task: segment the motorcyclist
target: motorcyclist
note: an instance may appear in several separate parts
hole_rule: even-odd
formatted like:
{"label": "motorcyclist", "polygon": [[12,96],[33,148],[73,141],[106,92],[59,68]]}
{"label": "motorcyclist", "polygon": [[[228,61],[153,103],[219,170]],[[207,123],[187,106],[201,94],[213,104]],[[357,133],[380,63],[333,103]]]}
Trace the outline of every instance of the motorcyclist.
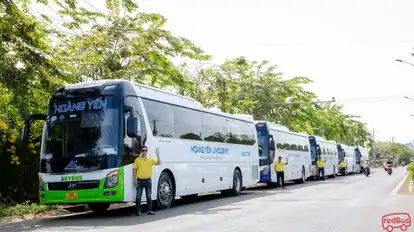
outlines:
{"label": "motorcyclist", "polygon": [[386,171],[388,169],[390,168],[388,167],[392,167],[392,161],[388,160],[385,166]]}
{"label": "motorcyclist", "polygon": [[360,170],[362,174],[364,171],[364,164],[367,162],[365,161],[361,161],[360,164]]}
{"label": "motorcyclist", "polygon": [[367,171],[369,176],[370,172],[370,161],[368,160],[367,159],[364,163],[363,167],[365,172],[366,169]]}

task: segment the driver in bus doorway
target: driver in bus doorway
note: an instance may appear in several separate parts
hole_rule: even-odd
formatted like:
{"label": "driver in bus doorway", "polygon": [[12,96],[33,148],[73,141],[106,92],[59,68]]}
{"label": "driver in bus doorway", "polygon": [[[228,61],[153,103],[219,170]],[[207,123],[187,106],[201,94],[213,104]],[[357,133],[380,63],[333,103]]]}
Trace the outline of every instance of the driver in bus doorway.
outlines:
{"label": "driver in bus doorway", "polygon": [[282,188],[285,189],[284,178],[284,168],[288,163],[287,157],[286,159],[286,163],[282,162],[282,158],[283,157],[279,156],[277,161],[275,162],[274,166],[277,178],[277,187],[280,187],[280,184]]}
{"label": "driver in bus doorway", "polygon": [[318,155],[316,164],[317,168],[317,174],[318,180],[319,180],[323,179],[321,180],[325,181],[325,171],[324,169],[326,160],[324,159],[322,159],[322,152],[320,147],[318,144]]}
{"label": "driver in bus doorway", "polygon": [[153,165],[160,165],[161,161],[159,155],[159,150],[157,147],[156,152],[157,160],[147,156],[148,151],[148,147],[144,145],[141,148],[141,152],[139,157],[135,159],[133,167],[134,182],[136,186],[137,193],[136,194],[136,215],[139,216],[141,215],[141,208],[140,210],[141,198],[143,189],[145,189],[146,198],[148,209],[148,215],[156,215],[152,210],[152,201],[151,197],[152,183],[151,179],[153,171]]}

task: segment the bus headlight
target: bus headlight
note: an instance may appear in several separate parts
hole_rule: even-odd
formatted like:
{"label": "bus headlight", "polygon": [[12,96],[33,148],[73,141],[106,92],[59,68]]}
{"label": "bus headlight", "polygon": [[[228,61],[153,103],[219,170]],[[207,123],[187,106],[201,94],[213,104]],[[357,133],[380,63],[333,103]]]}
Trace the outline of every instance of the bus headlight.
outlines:
{"label": "bus headlight", "polygon": [[116,170],[111,172],[106,176],[105,181],[104,189],[105,188],[112,188],[117,186],[118,184],[119,175],[118,170]]}

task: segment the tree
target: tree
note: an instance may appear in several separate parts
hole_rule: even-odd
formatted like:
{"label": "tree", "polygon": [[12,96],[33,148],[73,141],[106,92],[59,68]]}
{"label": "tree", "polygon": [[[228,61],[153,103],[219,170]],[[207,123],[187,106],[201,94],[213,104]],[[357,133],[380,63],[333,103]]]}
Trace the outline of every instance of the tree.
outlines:
{"label": "tree", "polygon": [[210,58],[190,41],[182,37],[176,37],[163,28],[167,19],[158,14],[139,12],[136,4],[130,0],[117,1],[111,0],[106,1],[109,14],[88,10],[77,5],[75,1],[63,1],[57,0],[55,1],[61,8],[58,13],[71,18],[65,25],[69,30],[78,29],[76,34],[60,34],[61,42],[60,46],[56,48],[56,55],[67,73],[71,74],[76,82],[89,80],[112,79],[126,79],[153,86],[161,87],[170,86],[180,86],[181,91],[190,84],[179,68],[171,61],[171,57],[188,57],[192,59],[205,60]]}
{"label": "tree", "polygon": [[[29,195],[36,200],[37,189],[36,185],[40,145],[33,137],[28,147],[22,145],[19,139],[25,115],[36,113],[45,113],[52,91],[64,84],[88,80],[115,78],[128,79],[158,87],[173,86],[182,91],[190,84],[179,68],[171,61],[172,57],[179,56],[197,59],[208,59],[209,56],[187,39],[173,36],[169,31],[163,29],[166,19],[161,15],[138,12],[138,7],[131,0],[107,1],[109,15],[91,11],[78,6],[76,0],[51,0],[60,6],[58,13],[64,22],[65,29],[58,27],[45,14],[38,17],[33,16],[28,8],[29,0],[4,0],[0,4],[0,81],[0,195],[10,197],[15,201],[27,200]],[[40,136],[42,127],[40,123],[31,127],[34,137]],[[43,4],[49,4],[48,0],[39,0]]]}
{"label": "tree", "polygon": [[[115,79],[126,79],[161,88],[170,87],[183,94],[193,97],[208,107],[219,107],[223,112],[251,114],[257,120],[266,120],[286,125],[292,130],[318,135],[350,145],[366,144],[370,139],[366,127],[353,116],[342,114],[340,106],[333,104],[315,104],[317,96],[304,88],[311,80],[305,77],[285,78],[275,65],[267,61],[252,61],[244,57],[227,60],[223,64],[211,67],[199,67],[195,70],[190,70],[186,65],[178,66],[172,60],[176,57],[185,57],[196,60],[208,60],[209,56],[187,39],[175,36],[163,28],[166,20],[162,15],[138,12],[138,6],[131,0],[106,0],[108,14],[86,9],[78,5],[77,0],[51,0],[59,6],[58,14],[62,18],[64,28],[57,27],[47,16],[33,17],[27,7],[31,0],[3,0],[0,5],[0,105],[0,194],[16,201],[21,201],[37,197],[37,174],[39,158],[39,144],[35,138],[31,138],[29,146],[24,148],[19,140],[24,116],[28,114],[47,112],[47,103],[54,89],[68,83],[90,80]],[[40,123],[31,128],[35,137],[40,136],[42,127]],[[43,4],[49,4],[47,0],[38,0]]]}
{"label": "tree", "polygon": [[380,154],[380,159],[388,159],[386,160],[397,158],[401,161],[406,162],[404,163],[409,163],[411,158],[414,157],[414,150],[411,149],[407,146],[403,144],[394,142],[385,142],[381,141],[379,142],[375,142],[373,146],[374,149],[376,153]]}
{"label": "tree", "polygon": [[[26,114],[45,112],[47,103],[51,90],[62,84],[65,79],[52,57],[53,53],[48,36],[48,32],[43,24],[30,15],[27,8],[28,1],[17,1],[5,0],[0,2],[0,36],[1,40],[0,47],[0,120],[2,124],[2,132],[0,144],[0,193],[4,196],[12,196],[16,199],[22,200],[31,192],[36,192],[36,184],[37,180],[36,173],[38,158],[37,152],[39,144],[30,144],[29,149],[25,149],[18,138],[23,124],[23,119]],[[39,125],[34,125],[33,130],[40,132],[41,128]]]}
{"label": "tree", "polygon": [[334,104],[315,104],[317,97],[314,93],[305,90],[304,86],[312,81],[307,77],[296,77],[289,79],[284,78],[282,74],[277,71],[277,66],[271,64],[267,61],[250,61],[245,57],[240,57],[228,60],[222,64],[203,68],[201,65],[194,70],[185,70],[193,84],[185,93],[201,102],[204,106],[220,108],[223,112],[252,114],[256,120],[265,120],[282,124],[294,131],[305,132],[311,135],[317,135],[349,145],[367,146],[370,141],[370,135],[365,125],[357,120],[356,116],[343,114],[341,106]]}

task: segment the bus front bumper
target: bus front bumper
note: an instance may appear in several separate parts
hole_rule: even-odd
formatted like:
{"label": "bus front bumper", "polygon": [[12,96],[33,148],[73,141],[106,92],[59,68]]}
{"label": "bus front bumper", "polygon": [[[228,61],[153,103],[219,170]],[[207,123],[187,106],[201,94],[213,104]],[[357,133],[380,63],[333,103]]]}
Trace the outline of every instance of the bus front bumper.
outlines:
{"label": "bus front bumper", "polygon": [[47,191],[49,190],[39,192],[39,198],[41,204],[72,204],[83,203],[106,202],[123,202],[124,198],[124,193],[121,188],[114,187],[116,188],[107,189],[99,188],[94,189],[78,190],[68,191],[70,190],[58,191]]}

